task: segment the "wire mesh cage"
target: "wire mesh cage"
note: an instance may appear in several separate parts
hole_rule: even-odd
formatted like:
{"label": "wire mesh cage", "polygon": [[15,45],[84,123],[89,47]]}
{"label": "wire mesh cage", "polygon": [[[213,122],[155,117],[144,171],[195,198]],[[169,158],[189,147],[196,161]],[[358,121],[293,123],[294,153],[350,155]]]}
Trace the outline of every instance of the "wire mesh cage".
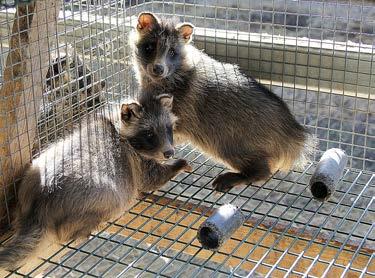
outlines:
{"label": "wire mesh cage", "polygon": [[[238,64],[242,70],[270,88],[286,102],[298,121],[310,129],[319,139],[319,149],[315,157],[316,162],[324,151],[333,147],[343,148],[349,156],[349,163],[332,197],[324,203],[312,199],[307,185],[317,163],[311,163],[302,171],[294,170],[286,174],[277,173],[261,186],[240,186],[224,194],[216,194],[212,189],[212,180],[226,168],[190,145],[179,146],[177,155],[190,161],[194,171],[181,174],[158,191],[146,195],[118,220],[105,224],[85,242],[74,241],[48,248],[43,257],[30,267],[0,274],[8,277],[27,276],[68,277],[84,276],[93,277],[258,277],[301,276],[322,277],[369,277],[375,275],[374,244],[375,194],[375,84],[373,79],[375,34],[375,3],[365,0],[334,0],[330,1],[280,0],[245,1],[229,0],[180,1],[86,0],[68,1],[38,0],[15,7],[6,2],[0,9],[1,132],[0,136],[1,188],[1,206],[3,242],[8,239],[16,200],[17,186],[22,169],[47,146],[70,133],[73,124],[106,104],[119,104],[125,97],[137,95],[137,83],[134,76],[128,38],[140,12],[147,11],[193,23],[195,27],[194,45],[220,61]],[[196,238],[198,226],[225,202],[239,206],[246,216],[245,224],[236,231],[220,250],[215,252],[202,249]]]}

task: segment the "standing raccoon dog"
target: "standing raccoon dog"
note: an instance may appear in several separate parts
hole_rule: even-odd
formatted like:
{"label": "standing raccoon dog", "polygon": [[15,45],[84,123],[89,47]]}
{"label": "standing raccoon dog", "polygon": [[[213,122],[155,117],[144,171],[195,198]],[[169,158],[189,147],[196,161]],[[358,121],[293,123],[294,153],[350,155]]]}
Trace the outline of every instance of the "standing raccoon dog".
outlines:
{"label": "standing raccoon dog", "polygon": [[155,94],[166,93],[174,95],[173,112],[178,118],[175,134],[179,141],[189,141],[214,158],[224,163],[236,172],[228,172],[218,176],[213,184],[215,189],[221,191],[227,190],[238,184],[255,182],[264,180],[279,169],[286,171],[295,166],[304,166],[315,145],[315,140],[304,127],[297,122],[284,102],[276,95],[250,77],[246,76],[240,72],[237,66],[216,61],[189,44],[193,33],[193,25],[186,23],[177,24],[171,20],[160,19],[151,13],[141,13],[138,18],[137,26],[131,35],[130,42],[132,46],[136,74],[143,94]]}
{"label": "standing raccoon dog", "polygon": [[71,135],[51,146],[32,162],[25,174],[18,191],[19,205],[14,226],[15,234],[0,250],[0,268],[11,270],[21,266],[27,258],[36,255],[43,243],[50,241],[64,242],[87,236],[102,222],[117,218],[135,202],[141,192],[157,190],[169,180],[184,170],[190,170],[190,166],[182,158],[170,164],[162,164],[150,158],[170,157],[173,152],[172,143],[172,128],[175,118],[171,112],[172,97],[165,95],[150,99],[145,107],[136,103],[124,104],[113,121],[99,115],[88,116]]}

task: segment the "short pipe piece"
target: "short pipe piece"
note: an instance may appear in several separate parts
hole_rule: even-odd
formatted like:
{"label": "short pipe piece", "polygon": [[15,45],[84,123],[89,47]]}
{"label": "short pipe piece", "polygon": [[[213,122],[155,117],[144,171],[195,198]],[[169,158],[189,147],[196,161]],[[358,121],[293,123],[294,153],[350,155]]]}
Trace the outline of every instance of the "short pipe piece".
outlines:
{"label": "short pipe piece", "polygon": [[218,208],[213,215],[212,215],[204,222],[200,226],[198,230],[197,236],[199,241],[204,249],[214,250],[218,250],[223,244],[226,240],[230,238],[233,233],[245,222],[245,218],[240,209],[235,206],[230,204],[226,204]]}
{"label": "short pipe piece", "polygon": [[342,176],[343,172],[348,160],[346,153],[342,150],[337,148],[333,148],[326,151],[321,158],[317,166],[315,171],[310,180],[309,186],[312,194],[314,198],[320,201],[324,201],[328,199],[333,193],[339,181]]}

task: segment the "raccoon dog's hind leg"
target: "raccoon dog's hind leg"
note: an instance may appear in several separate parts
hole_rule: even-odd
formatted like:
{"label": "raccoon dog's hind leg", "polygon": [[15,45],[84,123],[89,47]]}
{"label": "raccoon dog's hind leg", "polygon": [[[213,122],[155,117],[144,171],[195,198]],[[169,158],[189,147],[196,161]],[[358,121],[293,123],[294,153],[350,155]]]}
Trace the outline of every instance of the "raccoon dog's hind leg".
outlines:
{"label": "raccoon dog's hind leg", "polygon": [[232,188],[239,185],[244,184],[250,184],[254,182],[264,180],[271,176],[271,171],[267,160],[263,158],[253,158],[249,160],[245,160],[246,164],[241,167],[239,173],[232,172],[228,172],[221,174],[214,180],[213,184],[213,188],[217,191],[223,192],[228,191]]}
{"label": "raccoon dog's hind leg", "polygon": [[5,245],[6,246],[0,248],[0,268],[12,271],[21,266],[22,264],[28,257],[36,252],[42,240],[44,235],[43,230],[38,224],[25,219],[21,220],[15,234]]}
{"label": "raccoon dog's hind leg", "polygon": [[77,213],[76,215],[72,216],[66,217],[57,222],[55,227],[57,239],[62,242],[65,242],[77,239],[88,239],[93,231],[95,231],[99,226],[103,219],[105,219],[103,215],[98,212],[93,210],[94,211],[86,211],[82,214]]}

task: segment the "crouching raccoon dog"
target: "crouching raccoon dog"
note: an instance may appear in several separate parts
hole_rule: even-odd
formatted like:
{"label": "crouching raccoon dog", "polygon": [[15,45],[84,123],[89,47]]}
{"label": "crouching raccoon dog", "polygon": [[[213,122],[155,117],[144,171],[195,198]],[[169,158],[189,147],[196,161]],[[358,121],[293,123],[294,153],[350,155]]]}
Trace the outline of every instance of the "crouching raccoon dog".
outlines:
{"label": "crouching raccoon dog", "polygon": [[81,122],[71,135],[47,148],[38,158],[34,159],[26,171],[18,191],[18,205],[14,226],[15,234],[0,250],[0,268],[12,270],[24,264],[25,260],[34,257],[46,241],[66,242],[75,239],[87,237],[100,223],[117,218],[134,204],[140,193],[157,190],[169,180],[182,171],[191,171],[190,167],[185,160],[179,159],[171,163],[161,164],[152,158],[161,159],[170,158],[173,154],[173,141],[172,130],[176,117],[171,113],[172,97],[164,94],[149,99],[146,106],[141,106],[137,103],[123,104],[115,116],[107,117],[98,114],[89,116]]}
{"label": "crouching raccoon dog", "polygon": [[172,20],[158,17],[151,13],[146,12],[139,15],[137,25],[130,36],[136,75],[143,95],[167,93],[174,96],[173,112],[178,118],[175,131],[175,136],[178,142],[189,141],[212,157],[222,162],[235,171],[221,174],[214,180],[213,185],[216,190],[225,191],[239,184],[263,181],[278,170],[288,171],[293,167],[304,167],[315,146],[315,138],[302,126],[295,119],[282,99],[252,78],[242,74],[236,65],[218,62],[190,44],[194,27],[189,23],[177,23]]}

